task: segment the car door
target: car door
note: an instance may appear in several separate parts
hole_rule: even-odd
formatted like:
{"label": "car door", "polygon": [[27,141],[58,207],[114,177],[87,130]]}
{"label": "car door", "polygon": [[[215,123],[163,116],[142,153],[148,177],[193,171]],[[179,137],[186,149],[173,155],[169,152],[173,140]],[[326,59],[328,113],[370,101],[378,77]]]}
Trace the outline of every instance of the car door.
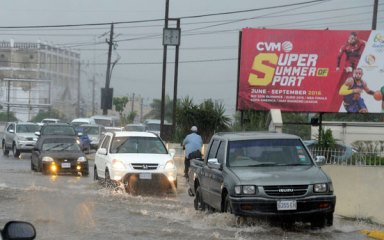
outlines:
{"label": "car door", "polygon": [[[210,168],[211,175],[209,179],[210,193],[210,197],[209,201],[211,202],[211,206],[212,206],[217,209],[220,209],[221,205],[222,198],[221,196],[223,183],[224,179],[223,177],[222,168],[212,168],[214,167]],[[225,143],[224,141],[219,141],[218,149],[215,157],[221,165],[221,166],[223,166],[226,152]]]}
{"label": "car door", "polygon": [[217,158],[216,157],[216,155],[220,142],[221,141],[213,139],[211,143],[210,144],[210,148],[207,155],[206,160],[205,158],[206,163],[202,168],[201,170],[200,179],[199,178],[202,194],[203,200],[208,203],[210,204],[211,203],[210,198],[211,200],[212,188],[210,185],[211,180],[210,179],[213,175],[212,170],[209,166],[208,168],[208,163],[209,159]]}
{"label": "car door", "polygon": [[8,149],[10,149],[12,147],[13,141],[15,134],[15,125],[14,123],[10,123],[7,128],[4,134],[5,134],[5,143]]}
{"label": "car door", "polygon": [[[102,141],[102,143],[98,150],[96,151],[95,158],[95,163],[97,171],[98,176],[105,178],[105,171],[108,159],[108,157],[109,145],[111,140],[111,136],[110,135],[106,135]],[[100,149],[105,149],[105,151],[103,154],[102,152],[103,150]],[[107,153],[105,154],[104,154],[105,152]]]}

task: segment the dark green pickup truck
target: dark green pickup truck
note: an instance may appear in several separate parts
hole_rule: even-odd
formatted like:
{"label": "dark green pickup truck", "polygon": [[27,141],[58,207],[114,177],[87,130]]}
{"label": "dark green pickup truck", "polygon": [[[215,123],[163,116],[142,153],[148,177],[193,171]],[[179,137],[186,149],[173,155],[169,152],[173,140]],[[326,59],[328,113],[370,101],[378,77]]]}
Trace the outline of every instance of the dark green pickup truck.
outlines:
{"label": "dark green pickup truck", "polygon": [[333,217],[336,201],[331,180],[320,166],[324,162],[315,162],[301,139],[297,136],[273,132],[223,132],[214,135],[206,149],[203,159],[192,159],[188,175],[189,194],[194,197],[194,205],[196,210],[204,210],[208,208],[223,212],[229,212],[239,217],[260,217],[284,219],[294,222],[310,222],[313,227],[333,226]]}

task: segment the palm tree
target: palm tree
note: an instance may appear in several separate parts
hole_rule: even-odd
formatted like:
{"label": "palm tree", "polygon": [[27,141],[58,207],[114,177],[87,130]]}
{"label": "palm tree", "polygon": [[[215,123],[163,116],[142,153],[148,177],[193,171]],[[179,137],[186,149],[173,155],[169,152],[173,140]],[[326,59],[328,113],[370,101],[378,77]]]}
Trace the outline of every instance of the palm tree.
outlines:
{"label": "palm tree", "polygon": [[[144,116],[144,119],[151,118],[156,119],[160,119],[161,117],[161,100],[159,99],[153,99],[153,101],[150,105],[151,109],[151,111]],[[165,106],[164,119],[169,122],[172,122],[173,108],[173,100],[170,99],[169,95],[167,95],[165,99]]]}

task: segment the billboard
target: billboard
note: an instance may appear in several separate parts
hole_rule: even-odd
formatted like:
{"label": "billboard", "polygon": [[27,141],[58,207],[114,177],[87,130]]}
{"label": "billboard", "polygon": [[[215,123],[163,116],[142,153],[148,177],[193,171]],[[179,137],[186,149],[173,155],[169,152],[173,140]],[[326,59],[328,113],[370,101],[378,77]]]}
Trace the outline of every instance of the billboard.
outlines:
{"label": "billboard", "polygon": [[384,92],[384,31],[316,30],[259,29],[246,28],[241,31],[241,41],[239,74],[237,94],[237,110],[253,109],[258,110],[281,109],[281,111],[298,112],[354,112],[359,113],[366,112],[381,113],[384,108],[383,98]]}

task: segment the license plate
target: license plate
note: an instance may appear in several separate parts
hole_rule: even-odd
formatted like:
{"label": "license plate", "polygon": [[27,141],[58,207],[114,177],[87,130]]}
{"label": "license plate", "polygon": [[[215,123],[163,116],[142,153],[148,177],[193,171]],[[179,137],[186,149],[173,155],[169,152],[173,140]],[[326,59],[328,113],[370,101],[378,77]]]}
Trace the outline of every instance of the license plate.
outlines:
{"label": "license plate", "polygon": [[297,204],[296,200],[280,200],[282,201],[277,201],[277,210],[296,210],[297,208]]}
{"label": "license plate", "polygon": [[139,179],[152,179],[152,174],[150,173],[140,173],[139,175]]}
{"label": "license plate", "polygon": [[71,163],[61,163],[61,168],[70,168],[71,167]]}

